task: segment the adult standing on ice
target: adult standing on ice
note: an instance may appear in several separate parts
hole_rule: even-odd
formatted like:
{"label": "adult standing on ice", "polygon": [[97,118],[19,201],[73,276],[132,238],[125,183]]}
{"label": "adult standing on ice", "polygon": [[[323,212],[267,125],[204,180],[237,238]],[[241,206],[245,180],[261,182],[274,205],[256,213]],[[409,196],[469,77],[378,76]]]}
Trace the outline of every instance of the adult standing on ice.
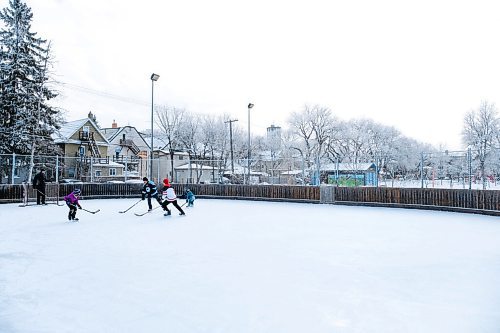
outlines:
{"label": "adult standing on ice", "polygon": [[167,177],[163,181],[164,188],[163,189],[163,196],[165,197],[165,201],[163,202],[162,206],[167,212],[163,215],[167,216],[172,214],[171,213],[169,209],[167,208],[168,204],[172,203],[180,213],[179,215],[185,215],[185,213],[179,205],[178,205],[176,196],[175,191],[171,186]]}
{"label": "adult standing on ice", "polygon": [[161,206],[162,202],[161,197],[158,196],[158,193],[156,185],[153,181],[148,180],[148,178],[144,176],[143,181],[144,183],[142,191],[142,201],[143,199],[144,201],[147,196],[148,202],[148,207],[149,207],[148,211],[152,211],[152,206],[151,199],[152,197],[156,199]]}
{"label": "adult standing on ice", "polygon": [[33,180],[33,187],[37,192],[37,205],[46,205],[45,201],[46,181],[45,173],[45,169],[41,168],[39,173],[35,175],[35,176]]}

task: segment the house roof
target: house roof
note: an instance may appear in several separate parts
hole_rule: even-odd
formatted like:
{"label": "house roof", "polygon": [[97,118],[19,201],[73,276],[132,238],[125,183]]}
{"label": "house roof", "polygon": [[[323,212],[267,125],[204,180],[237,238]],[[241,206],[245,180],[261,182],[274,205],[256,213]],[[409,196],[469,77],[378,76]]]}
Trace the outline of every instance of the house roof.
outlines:
{"label": "house roof", "polygon": [[281,175],[296,175],[301,174],[304,172],[301,170],[289,170],[291,171],[286,171],[281,173]]}
{"label": "house roof", "polygon": [[[161,153],[166,155],[170,155],[170,151],[168,150],[158,149],[154,149],[154,152],[161,152]],[[180,155],[185,156],[189,156],[189,154],[187,152],[177,151],[174,150],[174,155],[178,156]]]}
{"label": "house roof", "polygon": [[109,163],[93,163],[93,166],[105,167],[116,168],[124,168],[126,167],[122,164],[117,163],[112,161],[107,162]]}
{"label": "house roof", "polygon": [[145,143],[145,138],[143,134],[142,134],[133,126],[127,126],[129,125],[121,127],[113,128],[102,128],[101,131],[104,132],[105,137],[110,141],[114,140],[117,136],[127,128],[135,130]]}
{"label": "house roof", "polygon": [[202,165],[194,163],[185,163],[187,164],[180,165],[174,168],[174,169],[179,170],[185,170],[194,169],[201,170],[199,169],[206,170],[212,170],[213,168],[213,167],[205,165]]}
{"label": "house roof", "polygon": [[119,133],[122,129],[123,128],[105,128],[101,129],[106,138],[110,141],[112,141]]}
{"label": "house roof", "polygon": [[[90,122],[93,126],[96,131],[103,137],[105,141],[101,142],[97,141],[101,144],[109,144],[108,140],[107,140],[105,135],[100,131],[98,127],[92,119],[88,118],[67,122],[62,124],[60,129],[56,133],[52,134],[55,143],[68,143],[76,140],[70,140],[69,138],[82,128],[86,124],[84,123]],[[73,142],[78,144],[79,142]]]}
{"label": "house roof", "polygon": [[[376,165],[373,163],[337,163],[339,164],[333,163],[329,163],[327,164],[322,164],[320,167],[321,171],[337,171],[335,170],[342,171],[365,171],[371,169],[375,169]],[[315,166],[314,166],[310,168],[314,170]]]}

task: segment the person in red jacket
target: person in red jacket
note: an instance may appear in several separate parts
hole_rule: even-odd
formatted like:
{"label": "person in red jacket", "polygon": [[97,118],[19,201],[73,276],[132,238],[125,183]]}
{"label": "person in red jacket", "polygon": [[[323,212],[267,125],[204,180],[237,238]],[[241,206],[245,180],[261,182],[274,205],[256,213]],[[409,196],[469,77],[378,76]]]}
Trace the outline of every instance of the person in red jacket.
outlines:
{"label": "person in red jacket", "polygon": [[68,220],[72,221],[77,221],[80,219],[76,218],[76,213],[78,208],[82,209],[81,205],[79,203],[79,197],[81,193],[80,189],[75,189],[74,191],[64,197],[64,199],[66,203],[69,208]]}
{"label": "person in red jacket", "polygon": [[166,212],[163,216],[166,216],[171,215],[171,211],[167,208],[168,204],[172,203],[180,213],[179,215],[185,215],[185,213],[182,209],[178,204],[177,202],[177,198],[174,190],[171,186],[167,177],[163,181],[164,188],[163,189],[163,194],[165,201],[164,200],[162,206]]}

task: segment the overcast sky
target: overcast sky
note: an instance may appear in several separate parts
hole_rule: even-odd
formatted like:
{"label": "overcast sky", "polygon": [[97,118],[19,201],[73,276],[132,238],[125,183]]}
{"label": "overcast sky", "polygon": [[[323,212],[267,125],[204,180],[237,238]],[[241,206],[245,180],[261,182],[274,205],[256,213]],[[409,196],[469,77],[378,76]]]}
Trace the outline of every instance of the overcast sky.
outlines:
{"label": "overcast sky", "polygon": [[[55,78],[67,84],[59,87],[61,95],[56,104],[67,110],[67,120],[84,118],[91,109],[102,126],[109,127],[114,119],[120,126],[129,124],[141,129],[150,128],[151,98],[151,72],[161,76],[155,84],[155,103],[187,108],[191,112],[216,114],[229,113],[243,129],[247,129],[247,103],[256,104],[251,114],[252,134],[263,134],[270,124],[285,127],[290,112],[301,110],[305,104],[328,106],[339,119],[366,117],[386,125],[394,126],[406,135],[437,146],[441,143],[450,149],[461,148],[460,137],[465,112],[477,108],[482,100],[500,104],[500,48],[498,44],[500,4],[493,0],[456,1],[430,0],[409,1],[399,0],[363,0],[353,1],[321,0],[287,1],[259,0],[246,1],[226,0],[131,1],[127,0],[28,0],[34,15],[32,30],[52,42]],[[9,0],[0,0],[2,9]]]}

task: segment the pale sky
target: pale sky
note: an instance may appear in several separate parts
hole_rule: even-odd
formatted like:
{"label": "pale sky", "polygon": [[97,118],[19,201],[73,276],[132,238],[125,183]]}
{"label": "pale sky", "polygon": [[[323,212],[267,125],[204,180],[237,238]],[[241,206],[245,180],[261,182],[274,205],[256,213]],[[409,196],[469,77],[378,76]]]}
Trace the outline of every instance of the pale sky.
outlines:
{"label": "pale sky", "polygon": [[[183,107],[192,112],[217,114],[228,113],[245,132],[247,128],[247,103],[256,104],[251,114],[251,133],[263,135],[270,124],[284,127],[291,112],[301,110],[305,104],[327,106],[341,119],[367,117],[385,125],[394,126],[407,136],[438,146],[442,144],[451,149],[459,149],[464,113],[478,107],[482,100],[500,104],[500,48],[498,44],[500,4],[493,0],[456,1],[432,0],[411,1],[379,0],[338,1],[334,0],[281,1],[195,0],[162,1],[98,0],[28,0],[34,15],[32,30],[52,42],[55,77],[68,85],[59,87],[62,96],[54,103],[67,110],[67,120],[83,119],[91,109],[102,126],[109,127],[114,119],[119,126],[132,125],[141,130],[150,128],[151,100],[151,72],[161,76],[155,84],[155,103]],[[2,9],[9,0],[0,0]]]}

